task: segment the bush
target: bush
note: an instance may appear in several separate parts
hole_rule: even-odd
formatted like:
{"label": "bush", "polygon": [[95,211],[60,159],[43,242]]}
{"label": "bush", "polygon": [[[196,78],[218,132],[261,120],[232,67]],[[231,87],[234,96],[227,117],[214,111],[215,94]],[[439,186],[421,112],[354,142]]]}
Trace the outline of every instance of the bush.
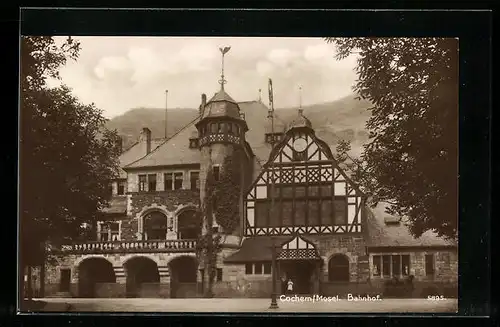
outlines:
{"label": "bush", "polygon": [[413,276],[409,276],[406,280],[399,280],[398,278],[394,278],[385,282],[384,285],[383,296],[386,297],[404,298],[411,297],[413,293]]}

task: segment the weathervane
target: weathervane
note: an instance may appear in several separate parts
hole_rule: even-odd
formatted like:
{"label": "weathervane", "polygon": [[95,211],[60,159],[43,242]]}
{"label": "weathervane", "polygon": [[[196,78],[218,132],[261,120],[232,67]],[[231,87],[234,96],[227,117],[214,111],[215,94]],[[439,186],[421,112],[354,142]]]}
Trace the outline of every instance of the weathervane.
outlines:
{"label": "weathervane", "polygon": [[219,80],[219,84],[221,84],[221,88],[223,91],[224,87],[224,83],[225,85],[227,82],[224,78],[224,58],[225,54],[229,51],[231,47],[225,47],[223,48],[219,48],[220,51],[222,55],[222,65],[221,80]]}
{"label": "weathervane", "polygon": [[299,86],[299,108],[298,110],[300,115],[304,114],[303,113],[302,102],[302,86]]}

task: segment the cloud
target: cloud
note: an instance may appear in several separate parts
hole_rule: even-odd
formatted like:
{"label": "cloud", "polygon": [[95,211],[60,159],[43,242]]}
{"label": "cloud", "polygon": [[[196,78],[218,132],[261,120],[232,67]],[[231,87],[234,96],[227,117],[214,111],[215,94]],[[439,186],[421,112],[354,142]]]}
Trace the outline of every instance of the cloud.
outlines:
{"label": "cloud", "polygon": [[275,68],[273,64],[267,61],[259,61],[258,63],[257,61],[256,67],[258,74],[262,76],[267,76],[273,72]]}
{"label": "cloud", "polygon": [[195,108],[199,105],[201,92],[210,95],[219,89],[221,58],[218,47],[231,46],[230,52],[226,55],[225,74],[228,81],[227,90],[236,101],[258,100],[258,89],[263,89],[263,98],[267,98],[267,77],[272,78],[275,90],[275,100],[278,107],[296,106],[298,102],[298,86],[303,85],[303,105],[334,100],[349,93],[356,76],[353,70],[355,62],[351,57],[340,61],[334,60],[335,48],[325,44],[322,39],[304,38],[223,38],[119,37],[80,37],[82,49],[77,62],[70,62],[62,69],[61,74],[64,83],[71,87],[83,103],[95,102],[98,107],[103,109],[106,116],[111,117],[121,114],[131,108],[142,107],[162,108],[165,104],[165,89],[169,89],[169,108],[182,107]]}
{"label": "cloud", "polygon": [[291,50],[284,48],[277,48],[279,49],[274,49],[269,52],[267,56],[268,60],[272,63],[278,66],[285,67],[293,60],[298,57],[297,53]]}
{"label": "cloud", "polygon": [[308,61],[313,62],[319,60],[323,60],[327,58],[333,58],[333,53],[334,55],[333,49],[327,44],[320,44],[318,45],[312,45],[305,48],[304,53],[304,58]]}
{"label": "cloud", "polygon": [[131,63],[127,59],[123,57],[113,56],[103,57],[94,68],[94,73],[98,78],[102,80],[106,79],[109,75],[117,72],[121,72],[130,71],[131,67]]}

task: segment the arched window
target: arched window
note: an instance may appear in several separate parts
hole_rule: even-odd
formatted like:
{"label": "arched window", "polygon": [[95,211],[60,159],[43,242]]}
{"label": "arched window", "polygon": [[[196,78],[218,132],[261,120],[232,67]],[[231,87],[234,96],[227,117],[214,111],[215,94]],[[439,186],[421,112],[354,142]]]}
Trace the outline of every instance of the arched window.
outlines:
{"label": "arched window", "polygon": [[197,239],[201,233],[201,218],[199,212],[192,210],[184,210],[178,217],[178,239]]}
{"label": "arched window", "polygon": [[158,211],[154,211],[147,214],[144,218],[144,230],[146,238],[147,239],[151,240],[166,239],[167,227],[167,217],[162,213]]}
{"label": "arched window", "polygon": [[329,260],[328,267],[328,280],[332,282],[348,282],[350,273],[349,270],[349,259],[344,255],[340,254],[336,254]]}

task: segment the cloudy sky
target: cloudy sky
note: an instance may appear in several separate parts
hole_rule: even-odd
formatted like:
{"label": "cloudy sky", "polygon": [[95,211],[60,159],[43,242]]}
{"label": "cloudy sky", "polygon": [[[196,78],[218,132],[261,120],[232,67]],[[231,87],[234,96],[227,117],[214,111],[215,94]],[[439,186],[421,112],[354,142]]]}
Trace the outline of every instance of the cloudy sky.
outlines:
{"label": "cloudy sky", "polygon": [[302,103],[306,105],[331,101],[350,94],[356,77],[354,70],[356,58],[350,57],[341,61],[334,60],[335,48],[320,38],[199,38],[145,37],[76,37],[81,43],[80,57],[77,62],[70,61],[61,71],[62,81],[73,89],[75,95],[84,103],[94,103],[103,110],[106,117],[111,118],[133,108],[142,107],[165,108],[165,90],[168,90],[168,108],[198,108],[202,92],[211,97],[220,87],[221,54],[218,47],[232,46],[225,58],[226,91],[237,101],[257,100],[261,88],[263,101],[267,103],[267,89],[268,77],[273,79],[275,108],[297,106],[299,102],[299,86],[302,86]]}

